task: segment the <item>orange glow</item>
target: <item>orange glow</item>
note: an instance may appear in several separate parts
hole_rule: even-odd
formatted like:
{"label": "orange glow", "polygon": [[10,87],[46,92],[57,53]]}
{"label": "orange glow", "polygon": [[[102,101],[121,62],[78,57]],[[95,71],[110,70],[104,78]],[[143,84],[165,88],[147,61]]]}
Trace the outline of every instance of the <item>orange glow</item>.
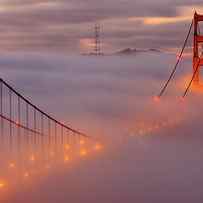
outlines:
{"label": "orange glow", "polygon": [[198,84],[194,84],[193,82],[192,89],[193,90],[199,93],[203,93],[203,84],[201,82]]}
{"label": "orange glow", "polygon": [[157,25],[168,24],[180,22],[186,21],[190,21],[191,20],[191,16],[183,16],[179,17],[156,17],[144,18],[144,24],[149,25]]}
{"label": "orange glow", "polygon": [[172,127],[174,127],[174,125],[179,125],[177,124],[181,123],[182,119],[181,118],[177,118],[175,121],[174,118],[170,121],[171,120],[167,120],[163,119],[163,121],[157,122],[148,123],[144,124],[146,123],[141,123],[141,122],[136,125],[139,125],[135,127],[133,135],[132,133],[130,134],[131,136],[134,135],[143,136],[150,135],[150,134],[161,130],[165,128]]}
{"label": "orange glow", "polygon": [[70,145],[68,144],[65,145],[65,150],[69,150],[70,149]]}
{"label": "orange glow", "polygon": [[64,162],[66,162],[70,161],[70,157],[67,155],[65,155],[64,158]]}
{"label": "orange glow", "polygon": [[142,24],[148,25],[155,26],[167,24],[173,24],[179,22],[190,21],[191,19],[191,15],[182,15],[184,16],[170,17],[132,17],[128,18],[128,21],[131,22],[136,22],[141,20],[144,23]]}
{"label": "orange glow", "polygon": [[27,172],[25,172],[24,175],[25,178],[27,178],[31,175]]}
{"label": "orange glow", "polygon": [[95,45],[93,40],[89,38],[83,38],[85,39],[81,39],[80,42],[80,47],[83,49],[95,47],[93,46]]}
{"label": "orange glow", "polygon": [[80,145],[84,145],[85,143],[85,141],[84,140],[80,140]]}
{"label": "orange glow", "polygon": [[99,143],[98,142],[95,146],[95,150],[98,151],[102,149],[102,145]]}
{"label": "orange glow", "polygon": [[1,189],[5,188],[6,184],[5,181],[0,181],[0,189]]}
{"label": "orange glow", "polygon": [[83,149],[81,149],[80,152],[80,156],[82,156],[82,157],[87,155],[87,150]]}
{"label": "orange glow", "polygon": [[31,155],[29,159],[30,161],[34,162],[36,160],[34,155]]}
{"label": "orange glow", "polygon": [[[185,90],[190,81],[192,77],[192,74],[187,74],[178,81],[178,85],[181,89]],[[197,84],[193,82],[191,88],[191,90],[196,92],[199,93],[203,93],[203,84],[201,80],[198,84]]]}
{"label": "orange glow", "polygon": [[154,102],[160,102],[160,97],[158,96],[154,96],[153,99]]}
{"label": "orange glow", "polygon": [[15,163],[11,162],[10,164],[9,162],[9,168],[15,168]]}

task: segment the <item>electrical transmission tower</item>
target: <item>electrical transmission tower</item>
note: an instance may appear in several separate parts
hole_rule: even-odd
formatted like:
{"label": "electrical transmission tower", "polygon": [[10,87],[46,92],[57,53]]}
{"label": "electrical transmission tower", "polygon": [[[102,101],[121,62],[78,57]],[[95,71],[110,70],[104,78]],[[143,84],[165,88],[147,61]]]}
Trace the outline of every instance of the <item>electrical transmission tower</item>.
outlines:
{"label": "electrical transmission tower", "polygon": [[101,38],[100,40],[101,36],[101,26],[98,22],[96,25],[95,23],[95,35],[94,50],[94,55],[98,56],[101,55]]}

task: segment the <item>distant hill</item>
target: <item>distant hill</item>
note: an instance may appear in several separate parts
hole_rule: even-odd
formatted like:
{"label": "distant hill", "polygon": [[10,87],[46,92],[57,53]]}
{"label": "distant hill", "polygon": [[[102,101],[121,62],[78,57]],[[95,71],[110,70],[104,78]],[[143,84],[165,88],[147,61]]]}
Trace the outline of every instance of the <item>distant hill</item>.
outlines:
{"label": "distant hill", "polygon": [[89,52],[91,53],[83,53],[80,55],[87,56],[104,56],[106,54],[102,53],[98,54],[100,55],[96,55],[95,53]]}
{"label": "distant hill", "polygon": [[139,53],[146,52],[153,52],[160,53],[161,51],[160,50],[151,48],[152,49],[139,49],[131,48],[127,48],[122,50],[121,50],[115,53],[115,55],[135,55]]}
{"label": "distant hill", "polygon": [[[104,56],[119,55],[127,56],[134,55],[141,53],[148,53],[146,52],[151,53],[149,52],[153,53],[152,52],[156,53],[160,53],[163,52],[157,49],[152,48],[148,49],[141,49],[131,48],[127,48],[122,50],[121,50],[117,52],[111,54],[107,54],[101,53],[99,56]],[[87,56],[96,56],[98,55],[94,55],[96,54],[91,52],[89,53],[83,53],[80,55]]]}

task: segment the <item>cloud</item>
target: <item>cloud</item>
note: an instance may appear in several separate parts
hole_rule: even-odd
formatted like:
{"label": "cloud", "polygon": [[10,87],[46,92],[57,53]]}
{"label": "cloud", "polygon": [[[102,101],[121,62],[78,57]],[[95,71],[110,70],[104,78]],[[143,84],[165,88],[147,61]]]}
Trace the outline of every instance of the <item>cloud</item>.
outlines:
{"label": "cloud", "polygon": [[[186,82],[190,79],[192,63],[190,59],[185,59],[178,70],[178,74],[170,85],[164,97],[157,103],[153,101],[153,96],[157,94],[165,81],[176,59],[175,55],[162,53],[144,53],[131,57],[109,56],[99,57],[71,56],[39,53],[35,54],[23,53],[0,55],[0,68],[2,77],[35,103],[58,118],[93,136],[98,136],[105,141],[105,148],[101,155],[93,155],[86,159],[71,163],[67,167],[54,164],[54,168],[47,177],[43,172],[43,177],[38,174],[36,182],[28,188],[33,192],[27,192],[27,188],[17,186],[14,192],[10,192],[7,200],[13,203],[18,202],[54,202],[59,201],[64,203],[68,200],[72,202],[119,202],[147,202],[151,201],[158,202],[193,202],[198,195],[197,203],[201,202],[203,180],[201,175],[202,163],[201,155],[203,151],[202,146],[202,94],[194,91],[190,93],[185,102],[180,102],[178,97],[182,94],[185,84],[184,77],[188,78]],[[40,160],[40,170],[43,165]]]}
{"label": "cloud", "polygon": [[[170,47],[177,47],[177,42],[186,31],[182,29],[192,16],[191,7],[197,7],[200,12],[202,11],[202,5],[201,1],[189,1],[185,0],[177,2],[173,0],[162,1],[158,0],[151,2],[144,0],[141,2],[137,1],[123,0],[98,1],[88,0],[85,2],[80,0],[70,1],[61,0],[56,2],[51,0],[25,1],[12,0],[10,1],[1,1],[0,4],[0,35],[1,51],[8,51],[24,50],[35,51],[40,50],[51,51],[74,52],[80,53],[79,41],[85,39],[94,37],[94,23],[99,20],[102,25],[102,37],[106,48],[110,49],[109,51],[130,46],[127,44],[134,43],[134,39],[129,38],[122,33],[126,33],[130,36],[137,35],[137,39],[141,38],[137,32],[142,31],[142,36],[148,38],[147,43],[142,40],[138,44],[139,47],[148,47],[158,43],[156,36],[150,37],[156,33],[160,38],[159,47],[166,48],[170,43]],[[170,31],[170,36],[166,33]],[[126,38],[123,42],[123,36]],[[168,38],[165,40],[166,34]],[[132,19],[136,20],[133,23]]]}

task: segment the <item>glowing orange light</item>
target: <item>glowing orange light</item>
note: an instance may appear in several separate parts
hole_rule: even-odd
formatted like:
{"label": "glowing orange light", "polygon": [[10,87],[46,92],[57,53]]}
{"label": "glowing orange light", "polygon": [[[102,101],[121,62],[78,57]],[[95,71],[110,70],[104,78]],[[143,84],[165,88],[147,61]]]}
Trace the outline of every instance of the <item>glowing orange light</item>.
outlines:
{"label": "glowing orange light", "polygon": [[15,163],[11,162],[10,164],[9,162],[9,168],[15,168]]}
{"label": "glowing orange light", "polygon": [[80,140],[80,145],[84,145],[85,143],[85,141],[84,140]]}
{"label": "glowing orange light", "polygon": [[[154,26],[166,24],[171,24],[179,22],[188,21],[191,17],[187,15],[183,14],[182,16],[178,17],[151,17],[150,18],[148,17],[141,18],[144,23],[144,24],[149,25],[154,25]],[[136,18],[134,17],[129,18],[131,19],[131,21],[135,20]]]}
{"label": "glowing orange light", "polygon": [[70,145],[68,144],[66,144],[65,147],[66,150],[69,150],[70,149]]}
{"label": "glowing orange light", "polygon": [[160,97],[158,96],[154,96],[153,98],[154,102],[160,102]]}
{"label": "glowing orange light", "polygon": [[83,48],[90,48],[94,47],[94,41],[93,43],[92,39],[86,38],[82,39],[80,41],[80,47]]}
{"label": "glowing orange light", "polygon": [[28,178],[29,177],[29,173],[27,172],[25,172],[24,175],[25,178]]}
{"label": "glowing orange light", "polygon": [[81,149],[80,152],[80,156],[82,156],[82,157],[87,155],[87,150],[83,149]]}
{"label": "glowing orange light", "polygon": [[203,91],[203,85],[201,80],[199,83],[195,83],[193,82],[192,86],[192,90],[197,91],[195,92],[202,93]]}
{"label": "glowing orange light", "polygon": [[35,156],[33,155],[31,155],[29,160],[33,162],[35,161]]}
{"label": "glowing orange light", "polygon": [[102,149],[102,145],[98,143],[95,145],[95,150],[98,151]]}
{"label": "glowing orange light", "polygon": [[0,189],[3,189],[6,185],[5,181],[0,181]]}
{"label": "glowing orange light", "polygon": [[64,162],[66,162],[70,161],[70,157],[67,155],[65,155],[64,158]]}

